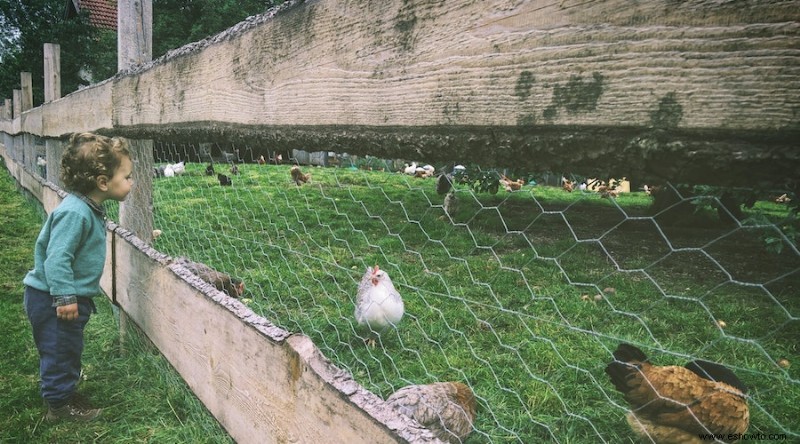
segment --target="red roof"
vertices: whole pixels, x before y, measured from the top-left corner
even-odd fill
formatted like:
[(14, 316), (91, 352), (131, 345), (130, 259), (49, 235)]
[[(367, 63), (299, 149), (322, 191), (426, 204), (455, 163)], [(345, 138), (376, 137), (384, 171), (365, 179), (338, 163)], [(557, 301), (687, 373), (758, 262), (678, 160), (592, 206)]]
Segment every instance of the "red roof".
[(80, 10), (88, 10), (91, 24), (99, 28), (110, 29), (117, 29), (117, 0), (71, 0), (72, 6)]

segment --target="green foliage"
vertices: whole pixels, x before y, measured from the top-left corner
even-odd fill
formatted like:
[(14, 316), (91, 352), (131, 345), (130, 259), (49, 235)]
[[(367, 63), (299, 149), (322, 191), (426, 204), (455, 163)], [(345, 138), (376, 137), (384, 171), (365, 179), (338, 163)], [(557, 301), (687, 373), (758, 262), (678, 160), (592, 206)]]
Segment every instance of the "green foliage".
[(153, 57), (156, 58), (171, 50), (192, 42), (198, 41), (223, 31), (250, 16), (262, 13), (272, 7), (283, 3), (283, 0), (153, 0)]
[(61, 74), (62, 96), (77, 89), (87, 82), (80, 77), (81, 70), (92, 72), (94, 76), (107, 75), (116, 71), (116, 55), (112, 67), (100, 65), (108, 58), (104, 55), (110, 53), (116, 54), (116, 45), (101, 37), (102, 32), (89, 25), (88, 16), (84, 13), (70, 20), (64, 18), (65, 4), (63, 0), (0, 0), (0, 16), (4, 17), (4, 26), (0, 27), (3, 55), (3, 61), (0, 65), (0, 97), (11, 97), (12, 89), (20, 89), (20, 72), (31, 72), (33, 80), (33, 106), (37, 106), (44, 101), (43, 82), (43, 43), (56, 43), (60, 45), (61, 57)]
[(476, 165), (471, 165), (465, 170), (454, 173), (454, 181), (458, 183), (467, 184), (475, 193), (484, 193), (497, 194), (500, 184), (500, 175), (497, 171), (482, 169)]
[(797, 198), (797, 194), (792, 193), (787, 196), (790, 200), (786, 205), (788, 208), (788, 212), (778, 212), (777, 215), (771, 209), (762, 207), (764, 205), (756, 205), (757, 211), (743, 221), (744, 225), (765, 227), (762, 232), (762, 238), (768, 250), (773, 253), (780, 255), (788, 245), (797, 248), (800, 232), (800, 203)]
[[(733, 225), (739, 223), (751, 227), (760, 227), (761, 237), (768, 251), (774, 254), (779, 254), (788, 246), (797, 247), (798, 233), (800, 229), (800, 217), (798, 217), (798, 207), (799, 203), (795, 193), (787, 193), (788, 202), (777, 205), (765, 205), (766, 201), (774, 200), (777, 193), (762, 189), (746, 189), (700, 185), (691, 186), (687, 185), (680, 185), (676, 188), (691, 205), (686, 208), (693, 208), (694, 215), (706, 213), (712, 210), (716, 212), (720, 222)], [(745, 208), (754, 210), (745, 213)]]

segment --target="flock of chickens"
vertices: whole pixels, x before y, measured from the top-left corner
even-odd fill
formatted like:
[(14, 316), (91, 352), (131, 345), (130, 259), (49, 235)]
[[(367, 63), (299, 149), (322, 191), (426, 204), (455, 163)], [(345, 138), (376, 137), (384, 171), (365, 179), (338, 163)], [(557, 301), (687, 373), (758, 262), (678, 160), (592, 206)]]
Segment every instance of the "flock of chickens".
[[(702, 443), (701, 435), (712, 434), (724, 442), (736, 442), (749, 426), (749, 412), (746, 387), (730, 370), (719, 364), (697, 360), (683, 366), (657, 366), (650, 363), (644, 353), (634, 346), (622, 343), (613, 353), (614, 360), (607, 365), (605, 370), (615, 388), (620, 392), (631, 407), (626, 419), (634, 433), (644, 440), (665, 444)], [(402, 413), (413, 418), (434, 432), (437, 437), (451, 443), (460, 443), (471, 433), (477, 408), (475, 396), (470, 388), (461, 382), (443, 382), (425, 385), (413, 385), (402, 388), (387, 398), (387, 402)], [(358, 325), (367, 330), (370, 336), (369, 340), (374, 344), (374, 336), (398, 325), (404, 314), (403, 300), (387, 273), (377, 266), (365, 272), (359, 285), (356, 300), (355, 317)]]
[[(613, 360), (604, 368), (612, 384), (623, 396), (630, 408), (626, 418), (632, 432), (645, 441), (666, 444), (702, 443), (701, 435), (712, 434), (721, 442), (735, 442), (747, 431), (749, 424), (748, 389), (730, 370), (719, 364), (703, 361), (692, 361), (683, 367), (653, 365), (642, 351), (632, 345), (621, 343), (613, 353)], [(388, 405), (427, 428), (438, 438), (449, 443), (462, 443), (472, 432), (477, 412), (476, 396), (468, 386), (461, 382), (439, 382), (431, 384), (411, 385), (399, 389), (386, 399)], [(374, 347), (381, 334), (398, 326), (404, 315), (405, 308), (403, 299), (386, 271), (377, 266), (367, 268), (358, 285), (354, 313), (355, 321), (367, 344)], [(240, 298), (244, 291), (244, 282), (184, 257), (178, 257), (173, 260), (230, 297)], [(439, 175), (436, 192), (446, 195), (444, 209), (449, 215), (455, 200), (449, 175)], [(296, 165), (290, 171), (292, 180), (299, 186), (310, 181), (310, 175), (303, 174)], [(165, 176), (176, 173), (182, 166), (175, 164), (159, 172)], [(428, 174), (424, 167), (419, 174)], [(413, 174), (419, 173), (415, 164)]]

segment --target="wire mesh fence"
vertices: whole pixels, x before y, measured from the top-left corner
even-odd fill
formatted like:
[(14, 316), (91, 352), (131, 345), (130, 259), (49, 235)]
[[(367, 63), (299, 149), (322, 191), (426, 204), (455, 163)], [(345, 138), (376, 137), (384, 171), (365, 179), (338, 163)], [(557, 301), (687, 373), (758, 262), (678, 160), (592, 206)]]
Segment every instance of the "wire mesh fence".
[[(437, 166), (435, 172), (400, 161), (329, 153), (279, 152), (258, 149), (155, 142), (153, 171), (139, 171), (153, 176), (154, 246), (163, 252), (201, 262), (244, 283), (240, 297), (250, 308), (287, 330), (307, 334), (328, 357), (368, 389), (385, 398), (403, 385), (462, 380), (477, 394), (479, 412), (469, 442), (532, 442), (544, 439), (565, 442), (626, 441), (634, 438), (623, 417), (629, 408), (603, 372), (616, 346), (623, 341), (640, 346), (655, 363), (680, 365), (698, 358), (725, 364), (750, 387), (751, 424), (748, 433), (794, 440), (798, 434), (793, 418), (800, 396), (797, 373), (799, 255), (795, 238), (795, 195), (777, 190), (720, 190), (664, 184), (642, 190), (634, 179), (631, 193), (599, 188), (587, 180), (550, 174), (515, 174), (483, 167)], [(358, 326), (354, 314), (358, 284), (365, 270), (376, 265), (389, 274), (406, 304), (400, 323), (377, 336), (375, 346), (364, 341), (370, 334)], [(52, 178), (59, 149), (34, 139), (12, 148), (12, 156), (38, 175)], [(448, 178), (449, 192), (442, 188), (441, 174)], [(118, 207), (110, 207), (111, 219), (119, 218)], [(305, 182), (291, 172), (298, 167)]]
[[(417, 164), (332, 153), (276, 152), (260, 148), (155, 142), (153, 167), (154, 247), (174, 257), (186, 256), (245, 283), (241, 301), (280, 327), (310, 336), (324, 354), (368, 389), (384, 398), (404, 385), (459, 380), (473, 389), (478, 401), (478, 415), (468, 442), (625, 442), (635, 439), (624, 418), (629, 406), (603, 372), (619, 342), (637, 345), (658, 365), (682, 365), (694, 359), (714, 361), (729, 367), (750, 389), (750, 433), (795, 440), (799, 433), (794, 418), (800, 398), (798, 366), (800, 256), (794, 236), (793, 195), (761, 190), (720, 190), (664, 184), (644, 186), (631, 178), (632, 192), (583, 187), (584, 178), (567, 176), (574, 188), (563, 186), (561, 175), (523, 174), (477, 166), (436, 165), (433, 175)], [(354, 315), (358, 286), (364, 272), (375, 265), (389, 274), (405, 305), (404, 317), (369, 344)], [(443, 173), (452, 181), (451, 191), (443, 194), (438, 176)], [(291, 174), (296, 164), (306, 182)]]

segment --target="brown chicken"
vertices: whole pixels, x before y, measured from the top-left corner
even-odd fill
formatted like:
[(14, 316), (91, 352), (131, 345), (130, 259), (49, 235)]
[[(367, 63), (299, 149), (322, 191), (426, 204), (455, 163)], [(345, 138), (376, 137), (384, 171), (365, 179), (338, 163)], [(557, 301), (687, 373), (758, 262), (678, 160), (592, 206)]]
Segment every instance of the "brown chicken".
[(574, 188), (574, 183), (566, 178), (562, 176), (562, 188), (566, 191), (568, 192), (572, 192)]
[(601, 197), (605, 198), (609, 198), (609, 199), (618, 197), (620, 193), (620, 190), (606, 185), (601, 185), (596, 188), (599, 193)]
[(240, 297), (244, 291), (244, 282), (239, 279), (231, 277), (225, 273), (219, 272), (202, 263), (191, 261), (190, 259), (181, 256), (174, 259), (174, 263), (182, 265), (203, 280), (212, 285), (218, 290), (226, 293), (231, 297), (236, 298)]
[(292, 179), (295, 183), (295, 184), (299, 186), (310, 181), (311, 177), (311, 173), (303, 174), (299, 167), (296, 165), (291, 167), (290, 172)]
[(387, 402), (405, 415), (412, 418), (432, 432), (439, 439), (453, 444), (462, 442), (471, 432), (475, 418), (477, 405), (475, 397), (471, 389), (466, 385), (460, 382), (441, 382), (423, 385), (412, 385), (401, 388), (387, 398)]
[(519, 179), (515, 181), (510, 179), (506, 175), (501, 175), (499, 182), (507, 192), (517, 191), (521, 189), (521, 188), (525, 183), (524, 179)]
[(656, 366), (649, 363), (645, 354), (634, 346), (622, 343), (613, 354), (615, 359), (605, 369), (616, 389), (622, 393), (632, 409), (627, 416), (627, 420), (633, 431), (643, 439), (660, 444), (701, 443), (700, 434), (716, 434), (723, 442), (736, 442), (735, 435), (745, 433), (749, 425), (749, 411), (745, 385), (728, 369), (721, 365), (705, 361), (692, 361), (684, 367), (674, 366)]

